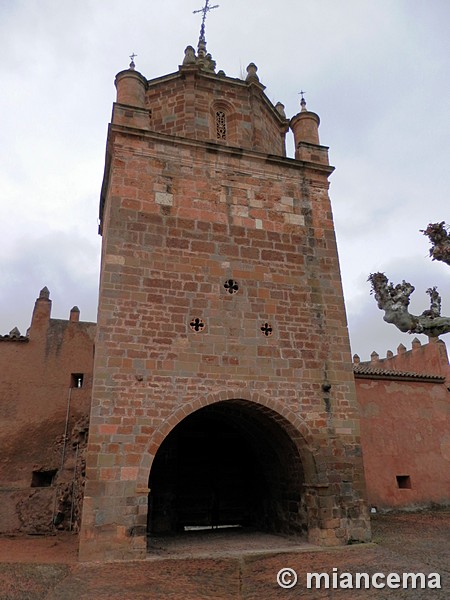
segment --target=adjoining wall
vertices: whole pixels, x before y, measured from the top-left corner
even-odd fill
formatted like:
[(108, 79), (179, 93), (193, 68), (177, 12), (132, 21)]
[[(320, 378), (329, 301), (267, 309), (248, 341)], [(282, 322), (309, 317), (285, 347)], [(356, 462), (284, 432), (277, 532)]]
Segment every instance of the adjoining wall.
[(74, 306), (67, 321), (50, 318), (51, 306), (48, 289), (44, 288), (36, 302), (30, 329), (24, 337), (15, 329), (8, 335), (0, 336), (0, 413), (1, 417), (0, 444), (1, 451), (0, 474), (0, 533), (22, 532), (33, 533), (50, 531), (53, 527), (52, 520), (56, 517), (58, 527), (70, 527), (79, 521), (84, 477), (84, 448), (86, 443), (91, 394), (95, 323), (79, 322), (79, 310)]
[(366, 481), (369, 503), (379, 509), (422, 506), (434, 503), (444, 505), (450, 503), (450, 373), (445, 343), (435, 340), (423, 346), (415, 339), (409, 352), (401, 345), (396, 356), (390, 353), (386, 359), (380, 359), (374, 352), (371, 363), (357, 363), (354, 368), (358, 402), (361, 412), (361, 434)]

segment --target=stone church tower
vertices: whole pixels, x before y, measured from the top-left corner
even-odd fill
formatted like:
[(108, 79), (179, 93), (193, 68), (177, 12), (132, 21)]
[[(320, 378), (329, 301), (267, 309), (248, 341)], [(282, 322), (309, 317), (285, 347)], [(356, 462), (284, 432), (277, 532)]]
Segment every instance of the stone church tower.
[[(319, 117), (301, 103), (301, 112), (288, 121), (282, 104), (273, 105), (265, 94), (254, 64), (249, 64), (246, 80), (231, 78), (216, 69), (202, 36), (196, 53), (190, 46), (178, 71), (149, 81), (131, 66), (116, 76), (117, 97), (109, 130), (100, 211), (100, 232), (103, 237), (98, 326), (80, 552), (81, 560), (143, 557), (152, 534), (179, 531), (194, 525), (243, 525), (281, 533), (302, 534), (315, 544), (330, 545), (369, 539), (357, 408), (339, 267), (328, 189), (332, 168), (318, 136)], [(295, 158), (286, 158), (284, 137), (291, 127), (295, 140)]]

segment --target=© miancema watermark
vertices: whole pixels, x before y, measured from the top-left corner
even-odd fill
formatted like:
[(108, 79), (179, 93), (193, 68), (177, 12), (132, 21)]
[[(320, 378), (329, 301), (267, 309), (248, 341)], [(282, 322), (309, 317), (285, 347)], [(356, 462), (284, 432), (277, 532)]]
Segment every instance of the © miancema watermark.
[[(366, 573), (361, 573), (339, 572), (338, 568), (333, 568), (331, 573), (324, 572), (320, 573), (316, 572), (306, 573), (306, 580), (305, 585), (306, 589), (368, 589), (372, 588), (379, 589), (387, 588), (392, 589), (441, 589), (441, 578), (439, 573), (388, 573), (388, 574), (377, 572), (372, 574)], [(277, 575), (277, 582), (279, 586), (285, 589), (289, 589), (295, 587), (299, 581), (299, 577), (295, 570), (288, 568), (284, 568), (279, 571)]]

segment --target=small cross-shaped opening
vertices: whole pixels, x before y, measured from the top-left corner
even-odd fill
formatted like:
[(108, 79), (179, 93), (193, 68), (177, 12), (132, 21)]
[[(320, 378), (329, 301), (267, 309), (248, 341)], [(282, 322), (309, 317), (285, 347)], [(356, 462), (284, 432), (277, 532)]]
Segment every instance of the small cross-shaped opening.
[(200, 319), (198, 318), (194, 318), (190, 323), (190, 325), (191, 329), (197, 332), (199, 332), (203, 330), (205, 326), (204, 322)]
[(266, 323), (263, 324), (260, 329), (264, 334), (266, 336), (271, 336), (273, 331), (273, 330), (270, 324), (266, 322)]
[(228, 292), (228, 293), (233, 294), (237, 293), (237, 292), (239, 288), (238, 284), (235, 280), (231, 279), (229, 279), (225, 282), (224, 287)]

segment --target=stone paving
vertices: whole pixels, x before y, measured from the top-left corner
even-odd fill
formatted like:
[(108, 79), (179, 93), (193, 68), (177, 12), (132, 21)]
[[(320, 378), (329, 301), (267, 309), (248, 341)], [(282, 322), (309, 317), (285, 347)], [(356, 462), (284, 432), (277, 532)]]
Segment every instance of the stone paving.
[[(78, 564), (74, 560), (74, 556), (61, 545), (61, 563), (56, 563), (54, 554), (46, 563), (46, 551), (28, 555), (27, 562), (9, 562), (1, 550), (4, 540), (0, 540), (0, 600), (248, 600), (306, 599), (311, 600), (398, 600), (448, 600), (450, 596), (450, 510), (430, 512), (390, 514), (373, 519), (374, 543), (329, 549), (319, 549), (292, 539), (244, 531), (219, 531), (187, 534), (181, 538), (162, 538), (156, 541), (152, 552), (146, 561)], [(305, 589), (306, 573), (311, 571), (332, 573), (334, 568), (354, 574), (360, 572), (375, 573), (440, 572), (442, 586), (441, 590), (419, 589)], [(298, 584), (292, 589), (281, 589), (276, 582), (276, 575), (283, 567), (291, 567), (298, 575)], [(47, 540), (34, 540), (43, 547)], [(73, 535), (72, 545), (78, 540)]]
[(319, 549), (301, 538), (293, 538), (240, 528), (232, 529), (220, 528), (200, 531), (192, 531), (179, 536), (161, 537), (152, 539), (149, 546), (148, 560), (158, 560), (162, 558), (211, 558), (267, 554), (268, 549), (272, 552), (292, 552)]

